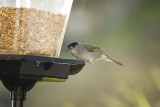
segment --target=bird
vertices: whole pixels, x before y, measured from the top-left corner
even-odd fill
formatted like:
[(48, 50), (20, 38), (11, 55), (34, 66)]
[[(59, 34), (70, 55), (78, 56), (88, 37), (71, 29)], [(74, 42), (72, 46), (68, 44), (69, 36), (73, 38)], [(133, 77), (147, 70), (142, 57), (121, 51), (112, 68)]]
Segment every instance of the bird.
[(113, 59), (104, 53), (104, 52), (101, 48), (94, 45), (87, 44), (83, 43), (73, 42), (69, 44), (68, 47), (67, 51), (69, 51), (73, 57), (75, 57), (77, 59), (84, 60), (84, 61), (89, 63), (92, 64), (97, 61), (101, 60), (110, 61), (108, 62), (113, 62), (119, 65), (123, 65), (122, 63), (114, 59)]

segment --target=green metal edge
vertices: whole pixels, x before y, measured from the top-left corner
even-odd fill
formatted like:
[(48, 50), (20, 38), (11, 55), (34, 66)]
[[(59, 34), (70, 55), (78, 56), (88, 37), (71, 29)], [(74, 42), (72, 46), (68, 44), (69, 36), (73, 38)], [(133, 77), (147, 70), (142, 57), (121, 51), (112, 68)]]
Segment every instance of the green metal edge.
[(64, 79), (54, 78), (42, 77), (42, 81), (45, 82), (64, 82), (68, 79)]

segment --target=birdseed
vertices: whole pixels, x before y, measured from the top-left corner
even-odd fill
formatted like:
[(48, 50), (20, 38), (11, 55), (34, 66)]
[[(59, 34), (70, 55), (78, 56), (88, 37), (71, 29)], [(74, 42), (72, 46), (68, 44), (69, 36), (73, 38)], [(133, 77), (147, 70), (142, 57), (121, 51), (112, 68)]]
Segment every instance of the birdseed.
[(56, 42), (58, 41), (62, 41), (58, 39), (62, 39), (63, 30), (65, 23), (66, 16), (64, 16), (60, 14), (56, 14), (49, 12), (44, 11), (42, 10), (38, 10), (34, 8), (24, 8), (4, 7), (0, 7), (0, 54), (8, 54), (29, 55), (43, 56), (50, 57), (58, 57), (61, 46), (62, 43)]

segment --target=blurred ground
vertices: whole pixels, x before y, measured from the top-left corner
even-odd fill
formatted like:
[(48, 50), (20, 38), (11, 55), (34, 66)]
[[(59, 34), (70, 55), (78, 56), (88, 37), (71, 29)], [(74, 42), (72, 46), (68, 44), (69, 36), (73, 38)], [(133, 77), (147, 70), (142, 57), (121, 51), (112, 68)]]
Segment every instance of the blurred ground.
[[(24, 107), (160, 107), (160, 61), (159, 57), (160, 53), (160, 1), (156, 0), (86, 0), (75, 0), (73, 6), (68, 24), (62, 49), (60, 58), (73, 58), (70, 54), (65, 51), (68, 44), (74, 41), (78, 41), (83, 43), (87, 43), (94, 44), (103, 48), (108, 55), (122, 62), (125, 66), (119, 66), (113, 63), (107, 63), (103, 61), (100, 61), (94, 64), (87, 64), (84, 68), (79, 74), (72, 76), (64, 83), (38, 83), (31, 91), (27, 93), (27, 99), (25, 102)], [(0, 106), (3, 107), (8, 104), (9, 92), (5, 90), (3, 86), (1, 86), (0, 91)]]

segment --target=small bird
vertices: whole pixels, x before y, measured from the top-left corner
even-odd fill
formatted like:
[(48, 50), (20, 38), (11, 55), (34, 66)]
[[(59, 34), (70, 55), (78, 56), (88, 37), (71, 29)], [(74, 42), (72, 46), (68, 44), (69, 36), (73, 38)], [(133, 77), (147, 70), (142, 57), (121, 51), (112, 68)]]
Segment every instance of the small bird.
[(94, 45), (86, 44), (75, 42), (74, 42), (70, 44), (69, 43), (67, 51), (69, 51), (73, 57), (77, 58), (75, 59), (80, 59), (90, 63), (92, 64), (94, 62), (99, 60), (103, 60), (107, 61), (114, 62), (120, 65), (124, 65), (122, 63), (111, 58), (104, 53), (102, 49)]

